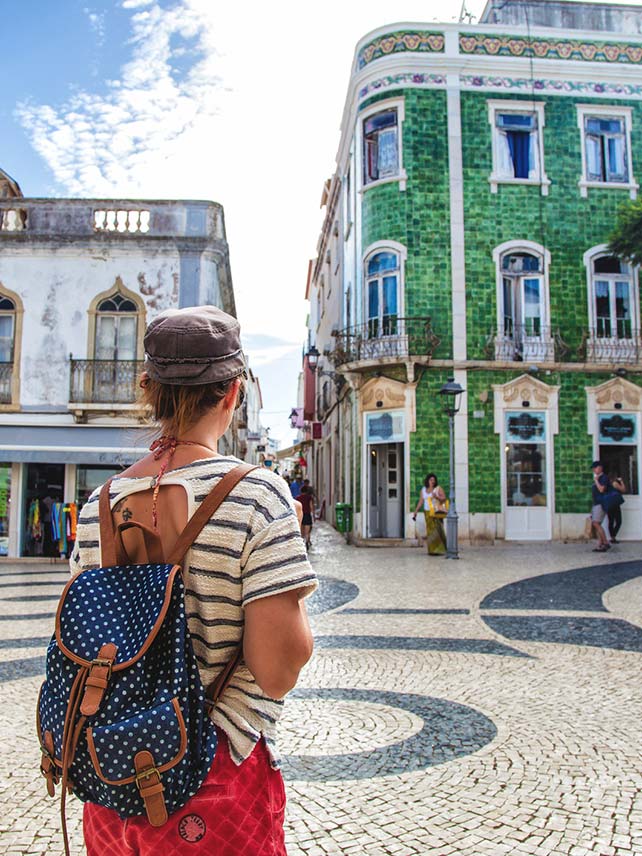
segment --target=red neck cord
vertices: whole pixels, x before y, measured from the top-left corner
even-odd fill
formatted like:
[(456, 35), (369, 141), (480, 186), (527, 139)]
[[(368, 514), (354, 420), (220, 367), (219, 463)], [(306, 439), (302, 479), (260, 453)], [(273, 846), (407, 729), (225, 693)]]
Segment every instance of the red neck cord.
[(162, 435), (151, 444), (150, 450), (153, 454), (155, 461), (165, 457), (155, 478), (152, 499), (152, 524), (154, 529), (158, 530), (158, 515), (157, 504), (161, 481), (167, 470), (178, 445), (187, 446), (200, 446), (207, 449), (211, 452), (215, 451), (201, 443), (195, 441), (181, 440), (169, 435)]

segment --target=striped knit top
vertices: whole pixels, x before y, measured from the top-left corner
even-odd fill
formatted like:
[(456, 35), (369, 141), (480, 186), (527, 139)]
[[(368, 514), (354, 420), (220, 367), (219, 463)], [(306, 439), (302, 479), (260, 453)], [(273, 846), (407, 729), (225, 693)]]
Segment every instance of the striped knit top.
[[(253, 600), (291, 590), (301, 590), (306, 597), (316, 589), (317, 581), (307, 559), (288, 485), (281, 477), (266, 469), (257, 469), (248, 474), (221, 504), (188, 553), (185, 562), (186, 607), (188, 622), (203, 684), (207, 686), (229, 660), (242, 635), (244, 623), (244, 607)], [(274, 741), (276, 726), (284, 701), (270, 698), (261, 690), (246, 665), (242, 662), (210, 716), (228, 737), (231, 755), (237, 765), (248, 757), (261, 737), (265, 738), (274, 768), (280, 766)], [(219, 457), (196, 461), (168, 472), (163, 477), (163, 484), (180, 484), (186, 491), (190, 518), (217, 481), (241, 461), (233, 457)], [(80, 512), (75, 548), (70, 561), (72, 575), (84, 570), (100, 566), (98, 489), (91, 496)], [(110, 491), (111, 507), (132, 493), (151, 488), (152, 477), (114, 478)]]

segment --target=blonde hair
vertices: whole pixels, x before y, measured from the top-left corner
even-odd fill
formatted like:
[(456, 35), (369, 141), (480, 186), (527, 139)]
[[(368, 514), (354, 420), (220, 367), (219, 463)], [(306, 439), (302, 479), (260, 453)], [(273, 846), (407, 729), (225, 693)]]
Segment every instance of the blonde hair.
[(179, 385), (163, 384), (150, 378), (144, 374), (140, 384), (142, 390), (141, 399), (142, 403), (150, 407), (155, 421), (162, 422), (164, 433), (178, 438), (210, 409), (217, 407), (229, 392), (234, 382), (240, 379), (240, 384), (236, 406), (240, 407), (245, 397), (245, 379), (243, 374), (222, 382), (198, 385)]

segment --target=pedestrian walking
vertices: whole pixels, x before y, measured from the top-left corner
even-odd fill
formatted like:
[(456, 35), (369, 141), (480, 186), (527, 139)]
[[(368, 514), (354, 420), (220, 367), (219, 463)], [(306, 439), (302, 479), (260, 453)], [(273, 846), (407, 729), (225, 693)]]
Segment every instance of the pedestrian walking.
[(311, 547), (311, 533), (313, 525), (315, 507), (314, 502), (314, 497), (310, 486), (304, 484), (299, 495), (298, 500), (302, 507), (303, 514), (301, 521), (301, 534), (307, 549)]
[(301, 492), (302, 484), (301, 478), (296, 474), (290, 483), (290, 490), (292, 495), (294, 499), (298, 499)]
[(612, 488), (620, 494), (621, 501), (618, 501), (617, 494), (614, 496), (607, 509), (608, 527), (611, 545), (618, 543), (617, 537), (622, 524), (622, 506), (624, 499), (622, 495), (626, 492), (626, 486), (624, 480), (618, 475), (611, 479)]
[(426, 524), (426, 536), (428, 555), (441, 556), (446, 555), (446, 538), (442, 521), (445, 517), (448, 509), (448, 502), (445, 493), (439, 484), (436, 474), (429, 472), (420, 491), (419, 498), (412, 519), (416, 521), (419, 510), (423, 510)]
[(604, 471), (603, 465), (600, 460), (594, 460), (591, 465), (593, 472), (593, 481), (591, 493), (592, 504), (591, 517), (592, 526), (597, 538), (598, 542), (593, 552), (605, 552), (611, 547), (603, 527), (603, 523), (606, 516), (606, 511), (603, 502), (603, 497), (612, 491), (611, 483)]
[[(242, 644), (242, 659), (209, 715), (216, 727), (219, 741), (209, 773), (195, 794), (162, 825), (152, 825), (144, 816), (119, 817), (115, 810), (86, 801), (83, 822), (88, 856), (215, 853), (219, 856), (285, 856), (283, 825), (285, 794), (275, 744), (276, 725), (283, 708), (281, 699), (294, 687), (300, 670), (310, 657), (313, 643), (303, 600), (317, 585), (303, 545), (290, 491), (282, 478), (263, 465), (241, 479), (220, 504), (186, 554), (183, 569), (188, 626), (202, 684), (208, 688), (229, 665), (230, 655)], [(217, 308), (202, 306), (164, 312), (150, 323), (145, 335), (146, 364), (141, 382), (143, 402), (149, 406), (162, 431), (150, 453), (111, 481), (107, 494), (113, 525), (137, 521), (158, 537), (164, 555), (169, 555), (188, 520), (194, 516), (208, 492), (241, 463), (237, 458), (217, 454), (217, 444), (243, 399), (245, 368), (238, 321)], [(73, 575), (101, 565), (98, 491), (94, 492), (81, 511), (71, 569)], [(122, 527), (119, 531), (131, 564), (147, 561), (141, 529)], [(115, 732), (113, 742), (128, 740)]]

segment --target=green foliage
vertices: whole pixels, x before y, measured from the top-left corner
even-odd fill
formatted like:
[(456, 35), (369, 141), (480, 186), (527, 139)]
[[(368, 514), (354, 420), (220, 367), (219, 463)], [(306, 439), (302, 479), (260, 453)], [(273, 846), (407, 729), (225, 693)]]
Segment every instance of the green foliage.
[(642, 264), (642, 198), (628, 204), (620, 210), (616, 227), (609, 239), (608, 248), (610, 252), (627, 260), (636, 265)]

